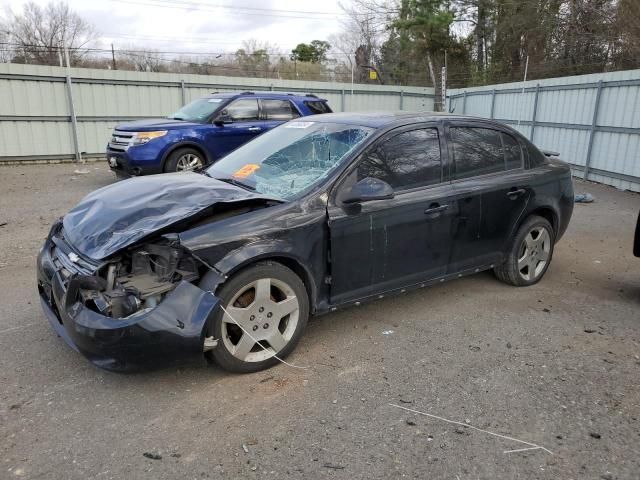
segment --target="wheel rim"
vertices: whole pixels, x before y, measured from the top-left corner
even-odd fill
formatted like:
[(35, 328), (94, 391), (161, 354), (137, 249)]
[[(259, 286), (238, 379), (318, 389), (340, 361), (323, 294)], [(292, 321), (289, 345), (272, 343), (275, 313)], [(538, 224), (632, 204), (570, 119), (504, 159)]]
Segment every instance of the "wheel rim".
[(232, 298), (225, 307), (221, 328), (221, 336), (226, 348), (234, 357), (245, 362), (259, 362), (269, 359), (285, 348), (294, 335), (299, 320), (300, 304), (292, 288), (286, 283), (274, 278), (262, 278), (242, 287)]
[(202, 161), (199, 156), (191, 153), (187, 153), (178, 158), (176, 166), (176, 171), (190, 171), (199, 168), (203, 167)]
[(551, 248), (551, 238), (547, 229), (543, 226), (536, 226), (530, 230), (523, 240), (518, 257), (518, 270), (520, 275), (524, 280), (529, 281), (537, 279), (543, 272), (549, 260)]

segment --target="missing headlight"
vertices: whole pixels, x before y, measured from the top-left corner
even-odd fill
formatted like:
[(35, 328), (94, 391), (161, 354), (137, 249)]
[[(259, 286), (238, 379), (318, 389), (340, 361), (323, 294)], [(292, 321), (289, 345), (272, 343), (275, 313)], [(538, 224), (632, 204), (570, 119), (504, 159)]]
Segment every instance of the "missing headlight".
[(123, 254), (108, 265), (105, 269), (105, 279), (95, 284), (95, 288), (80, 287), (80, 294), (86, 307), (103, 314), (116, 318), (126, 317), (141, 310), (153, 308), (172, 290), (182, 281), (195, 282), (199, 277), (197, 263), (188, 253), (173, 244), (147, 244), (131, 252)]

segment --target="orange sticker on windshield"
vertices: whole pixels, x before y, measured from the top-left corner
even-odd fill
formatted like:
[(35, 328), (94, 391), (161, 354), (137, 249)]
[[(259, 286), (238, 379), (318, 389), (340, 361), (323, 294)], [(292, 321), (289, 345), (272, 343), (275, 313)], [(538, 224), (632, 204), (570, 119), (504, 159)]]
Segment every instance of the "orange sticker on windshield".
[(259, 169), (260, 167), (259, 165), (255, 164), (247, 164), (235, 172), (232, 176), (234, 177), (241, 178), (245, 178), (249, 176)]

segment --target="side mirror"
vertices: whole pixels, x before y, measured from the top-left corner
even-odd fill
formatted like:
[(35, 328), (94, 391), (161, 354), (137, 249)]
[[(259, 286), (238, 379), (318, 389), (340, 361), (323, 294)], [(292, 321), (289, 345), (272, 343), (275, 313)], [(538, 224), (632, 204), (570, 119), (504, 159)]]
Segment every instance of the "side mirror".
[(394, 198), (394, 193), (393, 189), (388, 183), (376, 178), (367, 177), (361, 180), (347, 190), (341, 198), (341, 203), (346, 204), (362, 203), (368, 201), (390, 199)]
[(213, 123), (218, 126), (222, 126), (225, 124), (230, 124), (233, 122), (227, 111), (228, 110), (223, 110), (216, 118)]

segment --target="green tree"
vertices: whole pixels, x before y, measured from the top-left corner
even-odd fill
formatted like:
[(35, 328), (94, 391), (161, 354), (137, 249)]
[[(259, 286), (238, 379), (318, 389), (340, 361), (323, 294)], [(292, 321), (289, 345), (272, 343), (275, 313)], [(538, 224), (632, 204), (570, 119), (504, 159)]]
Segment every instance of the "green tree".
[(327, 52), (331, 49), (331, 45), (328, 42), (319, 40), (314, 40), (308, 44), (302, 43), (298, 44), (292, 51), (291, 60), (302, 62), (321, 63), (325, 61)]

